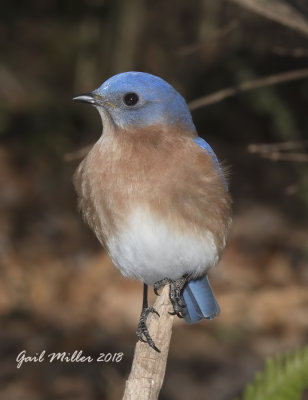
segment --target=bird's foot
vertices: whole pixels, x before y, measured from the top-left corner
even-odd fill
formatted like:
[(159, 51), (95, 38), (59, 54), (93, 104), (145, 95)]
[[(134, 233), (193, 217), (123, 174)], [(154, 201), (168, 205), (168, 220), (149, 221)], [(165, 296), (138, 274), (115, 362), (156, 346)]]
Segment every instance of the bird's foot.
[(169, 297), (173, 308), (173, 312), (169, 313), (172, 315), (176, 315), (180, 318), (184, 318), (183, 313), (183, 308), (186, 306), (182, 299), (182, 293), (185, 286), (190, 279), (191, 274), (186, 274), (181, 278), (176, 280), (172, 280), (168, 278), (165, 278), (159, 281), (154, 284), (154, 291), (156, 295), (159, 295), (158, 292), (159, 289), (169, 283), (170, 287)]
[(164, 286), (168, 284), (171, 284), (173, 281), (172, 280), (168, 278), (164, 278), (164, 279), (158, 281), (154, 283), (153, 287), (155, 295), (159, 295), (158, 290), (162, 288)]
[(136, 333), (138, 339), (142, 342), (148, 343), (149, 346), (155, 350), (155, 351), (160, 352), (160, 351), (156, 346), (154, 342), (149, 333), (148, 328), (146, 323), (148, 316), (150, 313), (154, 313), (159, 316), (160, 316), (158, 312), (156, 311), (154, 307), (150, 306), (143, 308), (141, 313), (139, 322), (138, 327)]

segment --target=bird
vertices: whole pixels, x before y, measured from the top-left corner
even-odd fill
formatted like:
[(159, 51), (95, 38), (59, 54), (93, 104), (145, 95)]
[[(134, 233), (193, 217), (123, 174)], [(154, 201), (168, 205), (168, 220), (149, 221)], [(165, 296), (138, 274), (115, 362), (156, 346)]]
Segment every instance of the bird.
[(228, 187), (226, 169), (222, 167), (210, 145), (198, 134), (185, 99), (175, 88), (160, 77), (145, 72), (127, 71), (108, 78), (97, 90), (77, 96), (73, 100), (91, 104), (97, 109), (101, 117), (103, 127), (102, 134), (75, 171), (73, 180), (77, 195), (78, 206), (84, 218), (110, 256), (113, 263), (125, 277), (139, 279), (143, 284), (143, 303), (137, 330), (137, 338), (159, 352), (147, 328), (147, 316), (158, 311), (148, 304), (148, 286), (153, 286), (156, 295), (162, 286), (169, 285), (169, 295), (174, 314), (191, 324), (204, 319), (214, 319), (221, 311), (209, 282), (208, 271), (218, 263), (225, 247), (231, 223), (231, 196)]

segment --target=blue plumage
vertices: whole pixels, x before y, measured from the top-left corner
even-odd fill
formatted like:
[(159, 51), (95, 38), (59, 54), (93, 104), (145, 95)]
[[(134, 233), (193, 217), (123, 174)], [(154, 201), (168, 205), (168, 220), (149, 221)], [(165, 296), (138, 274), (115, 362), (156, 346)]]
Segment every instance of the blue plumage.
[(207, 319), (212, 319), (219, 315), (220, 309), (210, 285), (207, 274), (203, 277), (189, 281), (183, 292), (183, 298), (186, 306), (183, 312), (184, 318), (187, 323), (195, 323), (204, 318)]
[[(132, 72), (121, 73), (114, 76), (109, 79), (93, 92), (94, 94), (104, 98), (108, 98), (108, 102), (104, 105), (110, 112), (115, 123), (126, 128), (130, 126), (136, 127), (141, 126), (143, 127), (157, 125), (169, 126), (170, 125), (180, 125), (189, 131), (196, 132), (196, 129), (184, 98), (170, 85), (159, 77), (146, 73), (131, 71)], [(134, 93), (138, 94), (138, 103), (133, 107), (126, 106), (123, 102), (123, 96), (128, 93)]]
[(217, 168), (220, 173), (225, 185), (225, 186), (228, 191), (228, 184), (220, 165), (215, 153), (214, 152), (210, 145), (202, 138), (198, 136), (194, 138), (194, 142), (200, 146), (203, 149), (210, 154), (215, 163)]
[[(200, 278), (189, 281), (184, 290), (182, 297), (186, 305), (183, 313), (185, 321), (190, 324), (195, 323), (203, 319), (212, 319), (219, 315), (220, 309), (210, 285), (207, 274)], [(214, 152), (208, 143), (202, 137), (194, 137), (194, 142), (211, 155), (226, 184), (226, 182), (221, 169), (217, 158)]]
[(194, 138), (194, 142), (200, 146), (203, 149), (209, 153), (215, 162), (216, 166), (220, 168), (218, 160), (213, 150), (209, 144), (202, 138), (198, 136)]

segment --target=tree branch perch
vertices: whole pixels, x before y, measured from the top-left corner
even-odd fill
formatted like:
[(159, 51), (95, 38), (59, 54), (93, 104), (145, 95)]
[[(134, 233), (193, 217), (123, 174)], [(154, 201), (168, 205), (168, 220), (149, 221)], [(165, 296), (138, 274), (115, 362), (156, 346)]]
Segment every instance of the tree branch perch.
[(285, 27), (292, 29), (306, 36), (308, 35), (308, 21), (305, 15), (297, 10), (289, 2), (281, 0), (270, 0), (272, 1), (264, 0), (228, 0), (231, 2), (236, 3), (240, 6), (263, 17), (280, 24)]
[(278, 84), (283, 82), (287, 82), (300, 79), (307, 78), (308, 76), (308, 67), (303, 69), (295, 70), (278, 74), (276, 74), (253, 80), (247, 81), (241, 83), (236, 86), (226, 88), (213, 93), (206, 96), (201, 97), (188, 103), (189, 108), (191, 111), (196, 109), (210, 105), (221, 101), (229, 97), (248, 91), (255, 89)]
[(169, 287), (167, 284), (163, 289), (161, 295), (157, 297), (154, 306), (160, 315), (160, 317), (154, 314), (150, 314), (148, 318), (147, 324), (150, 333), (156, 345), (162, 351), (159, 353), (152, 349), (147, 343), (137, 342), (135, 349), (134, 357), (130, 374), (126, 382), (124, 395), (122, 400), (153, 400), (157, 399), (163, 383), (165, 372), (173, 324), (174, 316), (169, 314), (171, 307), (169, 296)]

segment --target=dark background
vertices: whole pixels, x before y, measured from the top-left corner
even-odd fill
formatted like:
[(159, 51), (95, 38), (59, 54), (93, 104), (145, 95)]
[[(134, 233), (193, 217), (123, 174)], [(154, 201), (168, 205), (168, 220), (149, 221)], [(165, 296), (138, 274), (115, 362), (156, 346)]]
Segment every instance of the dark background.
[[(123, 0), (59, 1), (6, 2), (1, 8), (0, 25), (0, 275), (0, 398), (8, 400), (88, 400), (121, 398), (131, 363), (136, 339), (135, 332), (140, 312), (142, 287), (140, 283), (124, 279), (114, 267), (78, 214), (71, 177), (80, 160), (76, 151), (94, 143), (101, 133), (100, 117), (93, 108), (71, 102), (72, 96), (93, 90), (113, 74), (129, 70), (147, 71), (166, 79), (189, 101), (224, 88), (269, 75), (306, 68), (308, 59), (308, 7), (306, 1), (256, 1), (258, 12), (248, 5), (254, 2), (241, 0), (227, 1), (162, 1)], [(179, 320), (175, 323), (164, 385), (160, 396), (161, 400), (204, 399), (227, 400), (239, 395), (258, 369), (262, 368), (267, 357), (303, 346), (308, 340), (308, 251), (307, 242), (308, 186), (307, 182), (308, 78), (245, 92), (194, 111), (193, 117), (199, 133), (211, 144), (220, 159), (231, 166), (231, 190), (234, 201), (234, 223), (228, 246), (221, 263), (210, 275), (222, 312), (219, 318), (190, 326)], [(101, 352), (124, 352), (123, 362), (117, 364), (29, 363), (17, 370), (15, 359), (23, 349), (30, 355), (63, 351), (72, 352), (76, 349), (94, 357)], [(289, 161), (274, 161), (248, 151), (249, 144), (278, 143), (285, 141), (296, 142), (298, 149), (288, 153)], [(301, 153), (301, 163), (294, 153)]]

